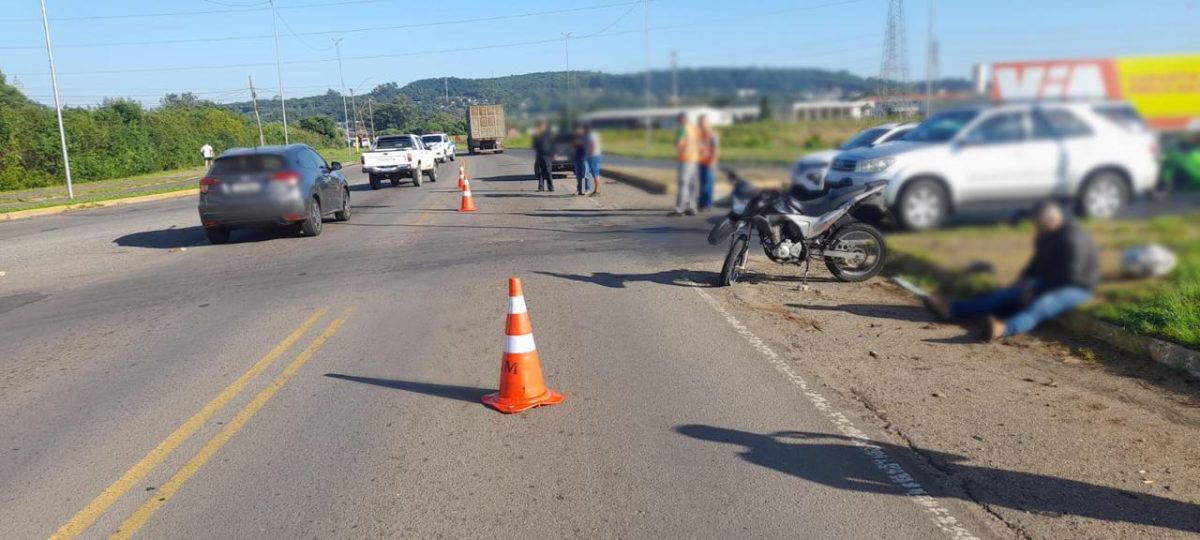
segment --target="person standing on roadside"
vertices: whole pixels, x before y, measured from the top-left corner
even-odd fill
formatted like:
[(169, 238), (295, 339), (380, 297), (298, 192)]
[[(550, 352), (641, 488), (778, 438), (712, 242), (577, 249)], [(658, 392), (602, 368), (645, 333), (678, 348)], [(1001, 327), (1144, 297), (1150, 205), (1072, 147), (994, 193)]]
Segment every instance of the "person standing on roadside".
[(700, 147), (699, 152), (699, 172), (700, 190), (698, 204), (699, 211), (703, 211), (712, 207), (714, 194), (716, 171), (719, 154), (719, 136), (715, 128), (710, 125), (706, 115), (701, 115), (698, 122), (699, 126)]
[(214, 156), (214, 149), (210, 144), (206, 143), (200, 149), (204, 162), (205, 168), (211, 167)]
[(587, 138), (583, 126), (577, 124), (574, 131), (573, 141), (574, 155), (574, 169), (577, 180), (577, 188), (576, 195), (582, 196), (591, 191), (593, 186), (591, 184), (592, 180), (591, 173), (587, 158)]
[(544, 121), (538, 121), (534, 135), (533, 144), (535, 151), (535, 161), (534, 168), (538, 181), (537, 191), (554, 191), (552, 170), (553, 164), (554, 145), (553, 134)]
[(667, 215), (673, 218), (682, 215), (695, 215), (697, 203), (696, 194), (698, 179), (698, 166), (700, 139), (698, 131), (695, 125), (691, 123), (686, 113), (681, 112), (677, 118), (679, 126), (677, 131), (675, 144), (677, 151), (677, 199), (675, 209)]
[(586, 151), (586, 162), (593, 184), (591, 196), (599, 195), (600, 171), (602, 155), (600, 135), (590, 124), (584, 124), (584, 128)]

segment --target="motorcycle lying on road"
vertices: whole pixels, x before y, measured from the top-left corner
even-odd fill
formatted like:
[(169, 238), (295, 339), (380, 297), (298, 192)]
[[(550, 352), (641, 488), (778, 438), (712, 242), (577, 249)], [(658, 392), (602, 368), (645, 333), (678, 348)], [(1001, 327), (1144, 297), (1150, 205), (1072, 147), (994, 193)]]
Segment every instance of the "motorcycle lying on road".
[(887, 247), (882, 234), (872, 223), (877, 223), (888, 216), (881, 196), (887, 181), (853, 185), (848, 179), (832, 183), (819, 182), (821, 187), (816, 189), (794, 186), (785, 191), (759, 189), (730, 168), (724, 171), (734, 186), (729, 215), (711, 229), (708, 240), (711, 245), (717, 245), (732, 236), (719, 281), (719, 286), (729, 286), (737, 281), (746, 268), (750, 243), (756, 230), (766, 256), (775, 263), (805, 265), (804, 278), (806, 283), (810, 260), (822, 260), (835, 278), (844, 282), (860, 282), (875, 276), (882, 270), (887, 254)]

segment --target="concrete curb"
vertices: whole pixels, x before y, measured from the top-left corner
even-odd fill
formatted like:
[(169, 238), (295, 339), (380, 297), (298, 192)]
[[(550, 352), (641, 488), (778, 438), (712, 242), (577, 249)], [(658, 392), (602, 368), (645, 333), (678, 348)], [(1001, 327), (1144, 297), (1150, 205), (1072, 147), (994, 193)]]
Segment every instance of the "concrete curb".
[(198, 188), (188, 188), (183, 190), (147, 195), (122, 198), (91, 202), (75, 203), (34, 209), (0, 213), (0, 221), (6, 221), (60, 214), (75, 210), (128, 205), (198, 195)]
[(1200, 353), (1177, 344), (1156, 338), (1137, 334), (1126, 330), (1120, 326), (1100, 320), (1081, 312), (1071, 312), (1055, 321), (1058, 325), (1072, 332), (1097, 338), (1117, 348), (1133, 354), (1146, 357), (1160, 364), (1185, 371), (1200, 379)]

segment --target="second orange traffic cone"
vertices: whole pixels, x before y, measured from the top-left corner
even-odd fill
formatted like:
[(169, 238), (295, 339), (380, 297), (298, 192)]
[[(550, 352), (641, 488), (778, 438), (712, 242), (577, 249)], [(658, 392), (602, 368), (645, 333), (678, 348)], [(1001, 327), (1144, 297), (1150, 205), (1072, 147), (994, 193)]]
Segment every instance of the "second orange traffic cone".
[(458, 188), (460, 192), (465, 190), (466, 178), (465, 167), (461, 165), (460, 166), (458, 181)]
[(469, 180), (464, 179), (464, 188), (461, 195), (461, 203), (459, 211), (462, 212), (473, 212), (477, 210), (473, 200), (472, 194), (470, 189)]
[(536, 406), (558, 404), (565, 400), (564, 395), (546, 387), (544, 381), (528, 315), (520, 279), (512, 276), (509, 280), (509, 305), (506, 323), (506, 342), (502, 360), (499, 391), (482, 397), (483, 403), (503, 413), (516, 413)]

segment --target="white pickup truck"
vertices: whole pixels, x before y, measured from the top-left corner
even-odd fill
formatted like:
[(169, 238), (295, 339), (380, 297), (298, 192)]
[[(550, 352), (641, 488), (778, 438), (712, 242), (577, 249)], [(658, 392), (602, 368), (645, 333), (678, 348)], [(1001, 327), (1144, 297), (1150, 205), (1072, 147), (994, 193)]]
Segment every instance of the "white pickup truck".
[(435, 152), (427, 148), (418, 135), (405, 135), (383, 136), (376, 139), (371, 150), (363, 153), (361, 157), (362, 171), (368, 175), (371, 189), (379, 189), (384, 178), (390, 180), (393, 186), (398, 185), (401, 178), (411, 178), (414, 186), (421, 186), (421, 176), (426, 175), (431, 182), (437, 182), (437, 156)]

